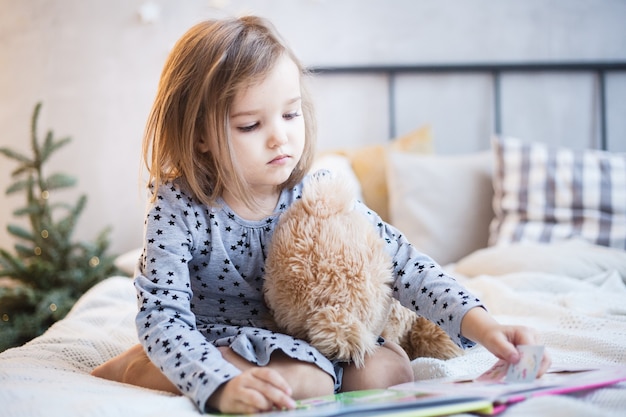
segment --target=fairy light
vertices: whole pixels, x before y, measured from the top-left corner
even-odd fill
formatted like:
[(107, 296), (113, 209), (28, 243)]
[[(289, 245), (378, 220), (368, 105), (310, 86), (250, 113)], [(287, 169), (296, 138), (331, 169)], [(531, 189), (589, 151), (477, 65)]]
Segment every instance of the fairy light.
[(34, 250), (35, 255), (40, 256), (42, 253), (42, 249), (39, 247), (35, 247)]
[(5, 314), (2, 315), (2, 321), (7, 322), (10, 320), (9, 315), (5, 313)]
[(89, 261), (89, 265), (92, 267), (97, 267), (99, 265), (100, 261), (98, 257), (97, 256), (93, 256)]
[(49, 234), (49, 232), (45, 229), (41, 231), (41, 235), (44, 239), (48, 238)]
[(57, 311), (57, 305), (55, 303), (51, 303), (49, 307), (50, 311), (54, 312)]
[(41, 197), (43, 200), (47, 200), (49, 197), (49, 191), (45, 190), (41, 192)]

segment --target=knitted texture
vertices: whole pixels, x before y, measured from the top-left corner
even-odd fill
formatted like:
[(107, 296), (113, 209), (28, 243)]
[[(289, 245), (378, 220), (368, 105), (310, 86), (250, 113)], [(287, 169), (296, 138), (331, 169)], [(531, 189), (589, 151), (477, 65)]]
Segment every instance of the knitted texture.
[[(134, 326), (136, 307), (135, 291), (129, 278), (112, 277), (94, 287), (81, 298), (66, 318), (56, 323), (43, 335), (21, 347), (8, 350), (0, 354), (0, 401), (3, 417), (50, 415), (151, 416), (157, 415), (198, 416), (197, 410), (187, 398), (95, 378), (88, 373), (96, 366), (138, 342)], [(513, 273), (496, 277), (486, 276), (459, 280), (483, 300), (490, 311), (500, 322), (535, 327), (546, 345), (556, 366), (575, 366), (601, 364), (626, 364), (626, 318), (624, 277), (611, 270), (583, 279), (576, 279), (565, 276), (538, 272)], [(511, 417), (526, 415), (552, 416), (557, 409), (565, 416), (619, 416), (626, 407), (626, 383), (613, 386), (574, 396), (557, 396), (532, 399), (509, 408), (502, 416)], [(478, 345), (460, 357), (446, 361), (422, 358), (412, 362), (416, 379), (447, 377), (476, 376), (488, 369), (497, 359)]]

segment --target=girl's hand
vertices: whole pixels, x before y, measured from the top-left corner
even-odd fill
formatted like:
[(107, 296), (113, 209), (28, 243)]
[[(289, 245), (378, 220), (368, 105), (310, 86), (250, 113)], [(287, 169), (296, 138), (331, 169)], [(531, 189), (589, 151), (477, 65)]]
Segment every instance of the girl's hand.
[[(482, 345), (497, 357), (511, 363), (518, 363), (520, 356), (516, 348), (519, 345), (536, 345), (541, 344), (537, 335), (532, 329), (522, 326), (502, 325), (498, 323), (482, 308), (474, 308), (467, 313), (462, 322), (461, 326), (462, 334), (469, 339), (474, 341)], [(544, 353), (539, 370), (538, 377), (544, 374), (550, 366), (551, 360), (547, 350), (544, 349)]]
[(235, 413), (242, 414), (255, 413), (277, 409), (295, 409), (295, 402), (291, 397), (291, 389), (283, 377), (275, 370), (266, 367), (250, 368), (223, 385), (211, 396), (208, 402), (210, 406), (219, 410), (223, 413)]

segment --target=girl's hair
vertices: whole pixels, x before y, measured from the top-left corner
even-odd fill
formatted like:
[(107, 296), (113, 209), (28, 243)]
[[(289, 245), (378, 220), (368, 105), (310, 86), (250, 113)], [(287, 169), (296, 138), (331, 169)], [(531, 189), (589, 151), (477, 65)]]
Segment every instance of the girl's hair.
[[(263, 80), (285, 53), (299, 68), (302, 76), (306, 74), (305, 68), (267, 20), (257, 17), (249, 17), (205, 21), (190, 28), (175, 45), (167, 60), (161, 75), (156, 97), (148, 119), (143, 144), (143, 158), (149, 174), (148, 185), (156, 187), (181, 176), (199, 201), (213, 206), (225, 188), (250, 208), (256, 207), (256, 203), (245, 182), (230, 146), (229, 114), (236, 92)], [(279, 188), (290, 187), (300, 182), (311, 166), (315, 147), (315, 126), (312, 105), (301, 78), (302, 111), (305, 123), (305, 142), (303, 154), (292, 174)], [(210, 151), (205, 153), (198, 151), (198, 144), (202, 139), (209, 144)]]

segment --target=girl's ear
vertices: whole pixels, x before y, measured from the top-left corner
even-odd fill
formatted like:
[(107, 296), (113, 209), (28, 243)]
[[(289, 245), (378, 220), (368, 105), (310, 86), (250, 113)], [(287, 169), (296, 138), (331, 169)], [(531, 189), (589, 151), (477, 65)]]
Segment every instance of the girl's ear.
[(198, 151), (202, 153), (206, 153), (210, 151), (210, 147), (208, 141), (204, 137), (200, 137), (196, 145)]

